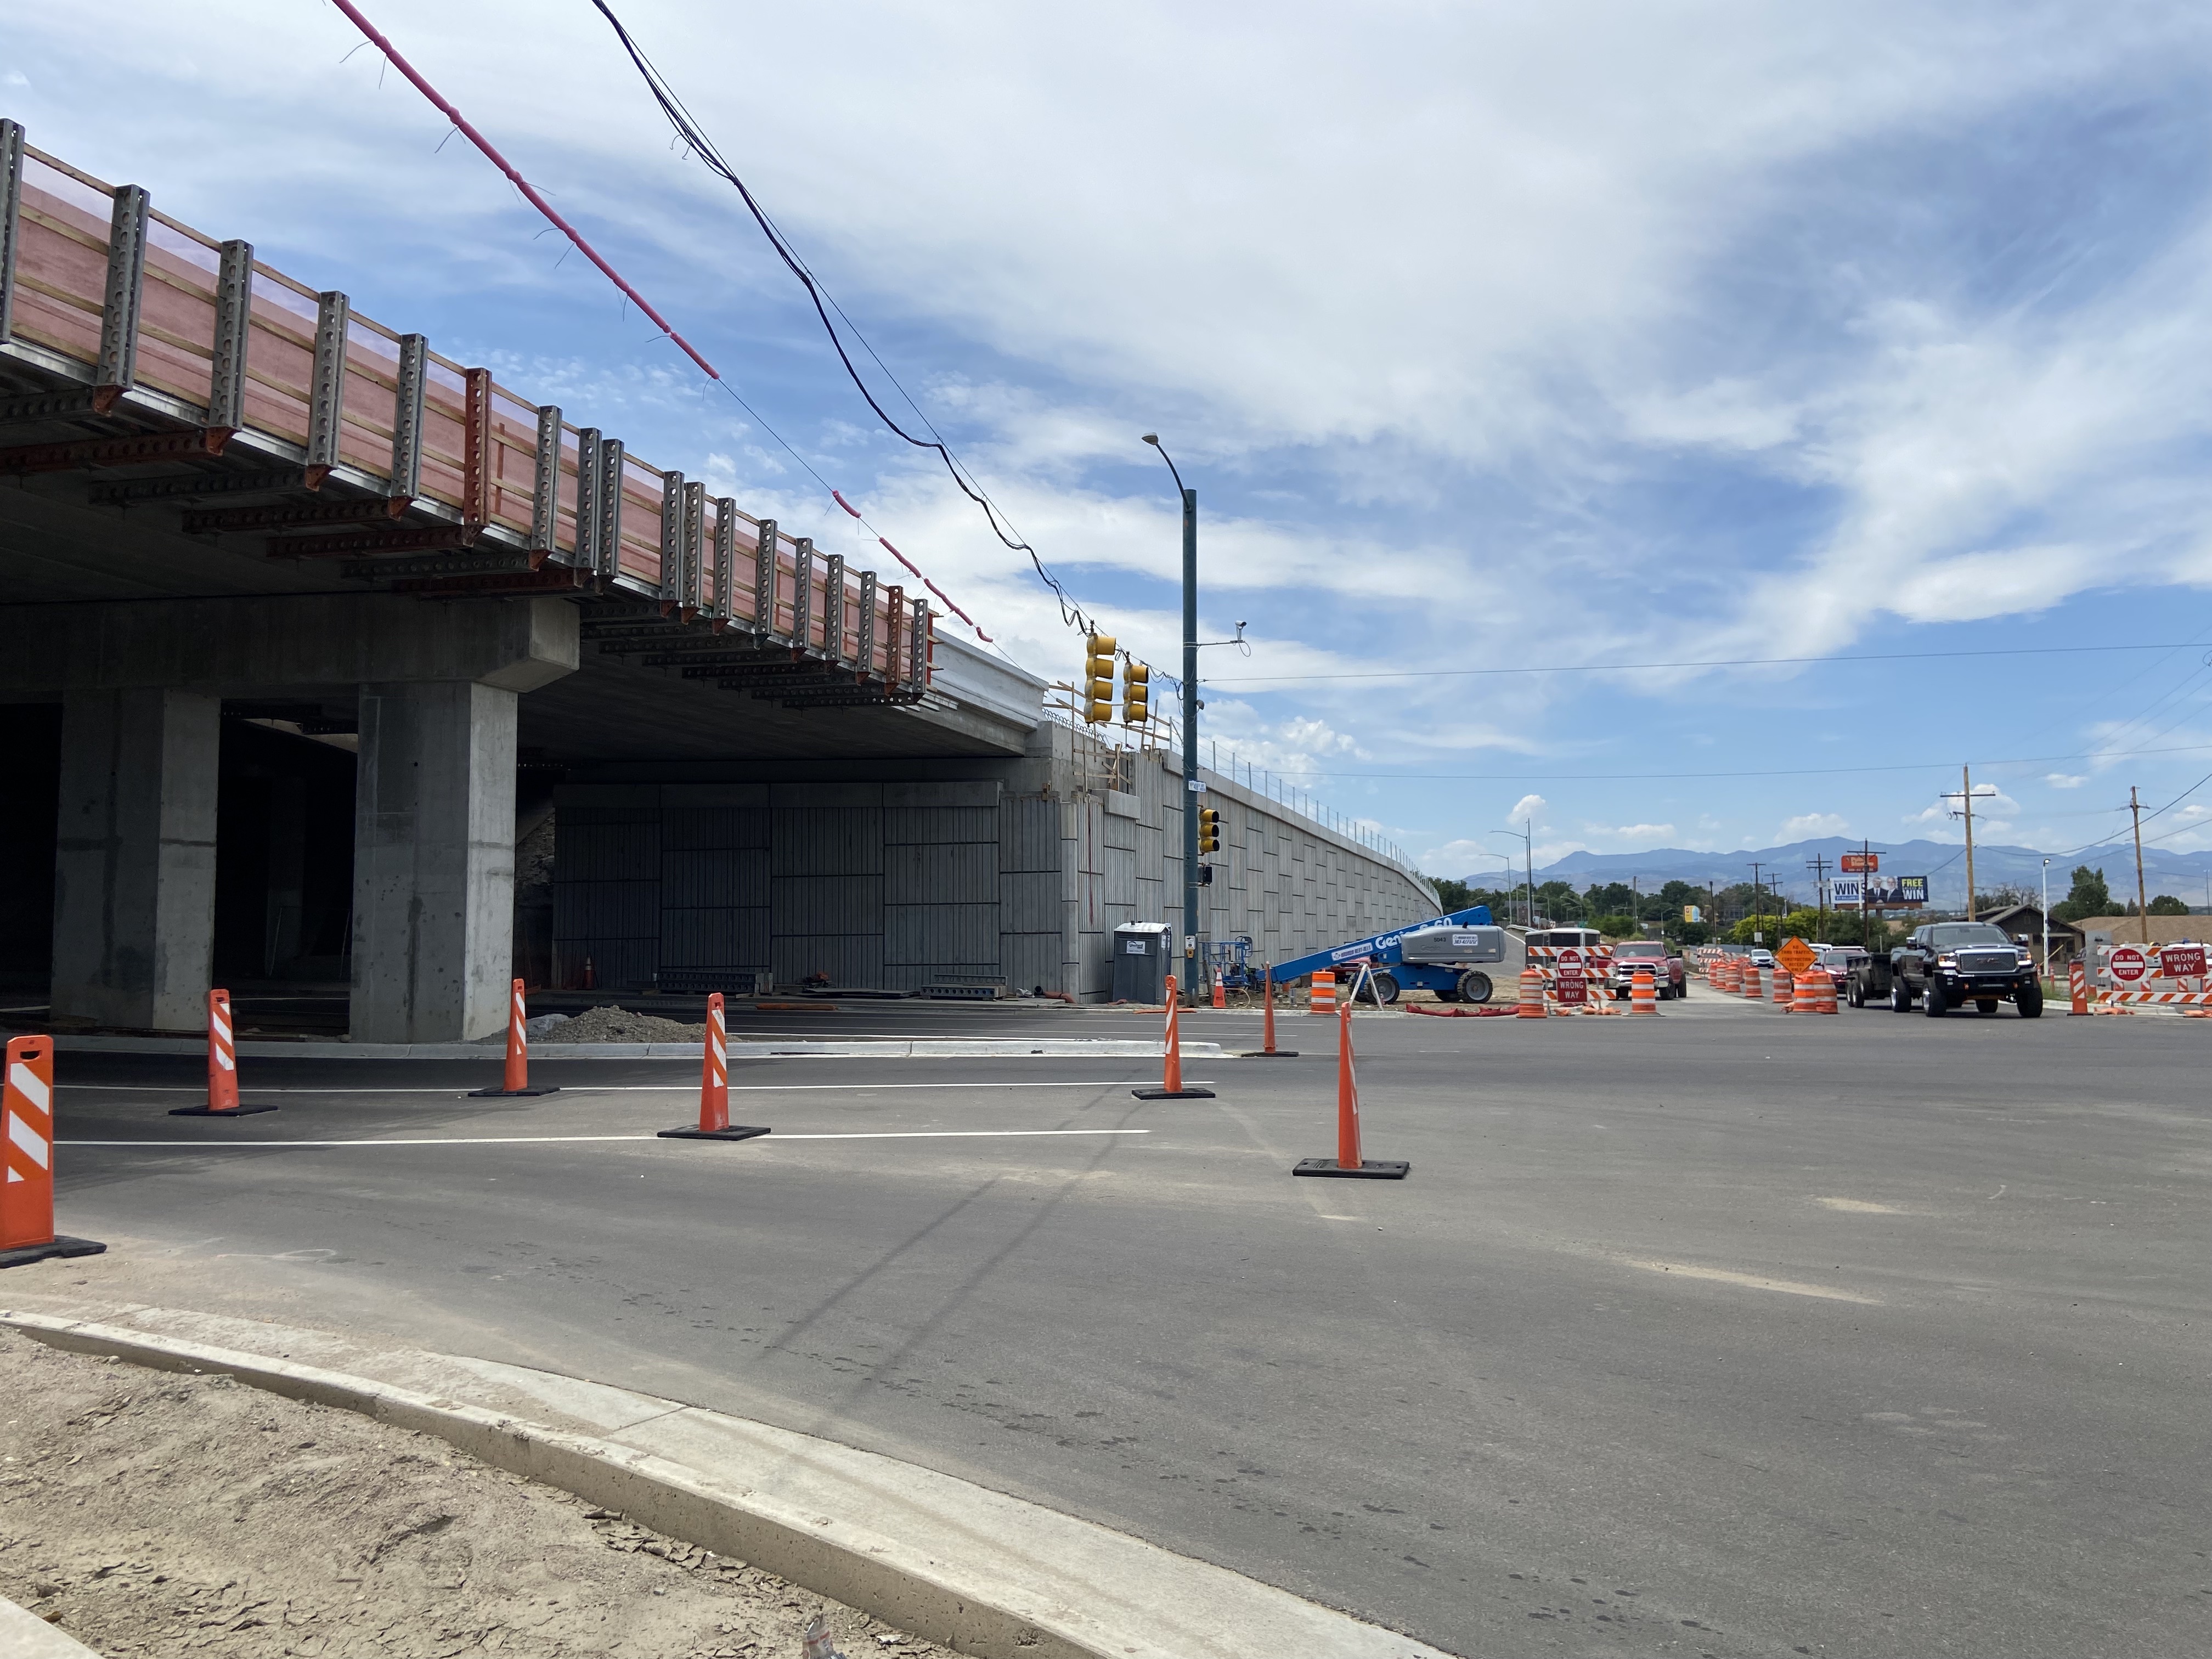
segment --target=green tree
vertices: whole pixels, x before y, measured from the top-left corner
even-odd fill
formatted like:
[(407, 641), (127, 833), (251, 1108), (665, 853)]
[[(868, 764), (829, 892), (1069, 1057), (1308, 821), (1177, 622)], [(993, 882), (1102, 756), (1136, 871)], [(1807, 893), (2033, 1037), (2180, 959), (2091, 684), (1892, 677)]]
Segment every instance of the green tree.
[(1625, 913), (1598, 915), (1592, 923), (1601, 933), (1614, 939), (1638, 937), (1641, 929), (1633, 917)]
[[(2184, 901), (2172, 896), (2162, 894), (2151, 898), (2148, 908), (2150, 915), (2187, 915), (2190, 908)], [(2131, 905), (2128, 913), (2131, 915), (2135, 914), (2136, 907)]]
[(1452, 913), (1464, 909), (1481, 902), (1474, 896), (1475, 890), (1466, 882), (1449, 878), (1431, 876), (1426, 878), (1436, 890), (1444, 913)]
[(2090, 917), (2116, 914), (2104, 871), (2084, 866), (2075, 867), (2071, 873), (2071, 888), (2065, 900), (2051, 907), (2051, 915), (2056, 920), (2071, 922)]

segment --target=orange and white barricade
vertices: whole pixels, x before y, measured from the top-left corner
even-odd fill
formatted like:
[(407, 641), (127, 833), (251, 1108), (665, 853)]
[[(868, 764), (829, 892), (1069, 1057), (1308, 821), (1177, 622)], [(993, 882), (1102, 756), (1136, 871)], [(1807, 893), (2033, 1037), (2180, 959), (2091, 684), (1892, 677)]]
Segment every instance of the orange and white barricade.
[(727, 1050), (725, 998), (720, 992), (708, 995), (702, 1055), (702, 1086), (697, 1124), (658, 1132), (659, 1138), (736, 1140), (758, 1137), (771, 1133), (767, 1127), (731, 1125), (728, 1116)]
[(204, 1104), (172, 1109), (170, 1115), (235, 1117), (277, 1110), (274, 1104), (240, 1105), (234, 1018), (228, 990), (215, 988), (207, 994), (208, 1042), (207, 1062), (208, 1097)]
[(56, 1257), (74, 1257), (102, 1253), (105, 1244), (56, 1234), (54, 1224), (53, 1043), (48, 1036), (27, 1036), (9, 1039), (5, 1048), (4, 1073), (0, 1075), (0, 1160), (4, 1160), (4, 1180), (0, 1180), (0, 1268)]
[(1840, 1010), (1835, 981), (1826, 971), (1816, 969), (1812, 976), (1814, 1005), (1812, 1012), (1821, 1014), (1838, 1014)]
[(1763, 1000), (1765, 994), (1762, 969), (1747, 957), (1742, 959), (1739, 988), (1741, 994), (1747, 1000)]
[(2077, 957), (2070, 963), (2069, 969), (2069, 1015), (2088, 1015), (2092, 1012), (2086, 964)]
[(1795, 992), (1795, 981), (1789, 970), (1778, 965), (1771, 972), (1771, 1003), (1786, 1012), (1791, 1007)]
[(1525, 968), (1520, 976), (1518, 1003), (1516, 1011), (1516, 1018), (1541, 1019), (1548, 1017), (1544, 986), (1544, 977), (1540, 969), (1532, 965)]
[(1632, 1015), (1656, 1015), (1659, 1012), (1656, 1000), (1656, 981), (1650, 969), (1640, 967), (1632, 970), (1630, 997), (1630, 1012)]
[[(1793, 976), (1791, 995), (1787, 1006), (1790, 1012), (1808, 1014), (1818, 1012), (1816, 981), (1827, 983), (1832, 994), (1832, 979), (1824, 971), (1817, 969)], [(1778, 990), (1777, 1001), (1782, 999)]]
[(1330, 969), (1321, 969), (1312, 973), (1310, 999), (1310, 1012), (1316, 1014), (1334, 1014), (1337, 1008), (1337, 990), (1335, 972)]

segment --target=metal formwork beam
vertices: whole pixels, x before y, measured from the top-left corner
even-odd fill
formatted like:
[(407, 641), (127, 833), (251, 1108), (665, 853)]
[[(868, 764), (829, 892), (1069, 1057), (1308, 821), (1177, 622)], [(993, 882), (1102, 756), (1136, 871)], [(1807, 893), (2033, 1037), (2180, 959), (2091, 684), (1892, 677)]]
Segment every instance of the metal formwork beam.
[(114, 189), (99, 357), (94, 374), (96, 407), (103, 413), (134, 386), (143, 286), (149, 201), (148, 192), (137, 185), (121, 185)]
[(183, 533), (198, 534), (274, 530), (317, 525), (370, 523), (398, 516), (406, 504), (377, 496), (340, 501), (293, 501), (189, 512), (181, 516)]
[(603, 582), (612, 582), (620, 574), (620, 532), (625, 457), (623, 441), (609, 438), (601, 441), (599, 453), (599, 486), (596, 503), (597, 534), (595, 549), (597, 574)]
[(727, 497), (716, 500), (716, 526), (713, 547), (709, 601), (706, 608), (710, 617), (726, 621), (732, 617), (732, 583), (735, 568), (735, 522), (738, 515), (735, 500)]
[(753, 628), (756, 633), (768, 637), (776, 637), (776, 550), (779, 537), (778, 523), (773, 518), (759, 520), (757, 528), (757, 550), (753, 582)]
[(663, 473), (663, 493), (659, 516), (660, 547), (659, 596), (664, 604), (680, 604), (684, 589), (684, 477), (680, 471), (672, 471)]
[(688, 612), (696, 613), (702, 608), (702, 589), (704, 576), (704, 484), (687, 482), (683, 490), (682, 519), (683, 580), (678, 599)]
[(82, 388), (67, 391), (31, 393), (0, 398), (0, 425), (38, 424), (59, 420), (82, 419), (100, 412), (100, 402), (96, 392)]
[(811, 632), (811, 588), (813, 562), (813, 544), (811, 538), (794, 538), (794, 589), (793, 616), (791, 636), (793, 645), (802, 652), (808, 648)]
[(492, 422), (493, 379), (489, 370), (479, 368), (464, 370), (465, 420), (463, 515), (465, 523), (486, 525), (492, 520), (494, 485), (493, 464), (495, 448)]
[(904, 641), (905, 599), (902, 586), (886, 585), (886, 627), (884, 678), (887, 684), (897, 684), (902, 680), (901, 662)]
[(253, 257), (252, 244), (234, 239), (222, 245), (216, 276), (216, 324), (211, 366), (208, 424), (211, 427), (234, 430), (244, 426)]
[(350, 301), (343, 292), (329, 291), (318, 295), (318, 319), (310, 391), (305, 483), (309, 489), (319, 489), (337, 461), (343, 416), (346, 340)]
[(0, 343), (8, 341), (12, 336), (12, 310), (20, 247), (20, 214), (25, 144), (24, 128), (13, 119), (0, 119)]
[(550, 552), (556, 549), (562, 421), (559, 406), (547, 405), (539, 407), (535, 456), (531, 543), (532, 548)]
[(590, 572), (598, 569), (598, 544), (601, 434), (598, 428), (580, 428), (578, 436), (577, 492), (574, 517), (576, 543), (573, 559), (578, 567)]
[(410, 501), (420, 493), (428, 362), (427, 338), (419, 333), (401, 336), (396, 385), (390, 492), (394, 500)]
[(354, 580), (437, 579), (465, 575), (526, 574), (538, 569), (543, 556), (524, 549), (493, 550), (434, 553), (411, 557), (386, 557), (352, 561), (341, 565), (340, 575)]
[(824, 596), (823, 622), (823, 653), (833, 665), (843, 663), (844, 591), (845, 561), (842, 556), (830, 555), (825, 558)]
[(168, 459), (221, 455), (231, 434), (222, 428), (191, 428), (179, 431), (111, 438), (71, 441), (0, 449), (0, 473), (36, 473), (71, 471), (93, 467), (143, 465)]
[(479, 527), (466, 526), (441, 526), (422, 528), (271, 538), (265, 547), (268, 556), (285, 558), (345, 558), (386, 554), (404, 554), (472, 546), (480, 534)]
[(209, 471), (132, 481), (95, 481), (88, 487), (88, 497), (92, 505), (126, 507), (143, 501), (195, 499), (213, 496), (265, 493), (297, 489), (301, 480), (297, 468), (250, 473)]
[(862, 675), (873, 675), (876, 640), (876, 605), (878, 594), (878, 577), (873, 569), (862, 571), (860, 577), (860, 614), (859, 619), (857, 662)]

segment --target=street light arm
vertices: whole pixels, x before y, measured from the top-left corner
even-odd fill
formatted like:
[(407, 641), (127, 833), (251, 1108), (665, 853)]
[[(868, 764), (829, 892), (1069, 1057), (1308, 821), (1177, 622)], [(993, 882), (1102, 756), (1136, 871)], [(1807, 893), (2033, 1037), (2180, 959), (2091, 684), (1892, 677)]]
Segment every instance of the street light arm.
[(1177, 486), (1179, 494), (1187, 493), (1187, 489), (1171, 458), (1157, 434), (1148, 434), (1143, 435), (1143, 441), (1156, 448), (1168, 465)]

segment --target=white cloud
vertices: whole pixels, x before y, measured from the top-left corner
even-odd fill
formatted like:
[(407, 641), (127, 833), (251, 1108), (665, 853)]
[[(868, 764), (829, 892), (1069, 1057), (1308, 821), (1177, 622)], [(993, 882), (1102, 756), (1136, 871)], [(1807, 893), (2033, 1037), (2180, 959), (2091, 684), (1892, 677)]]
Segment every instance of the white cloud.
[(2069, 775), (2060, 773), (2045, 774), (2043, 781), (2051, 787), (2065, 790), (2077, 788), (2090, 780), (2087, 775)]
[(1549, 810), (1549, 804), (1541, 794), (1528, 793), (1516, 801), (1505, 815), (1508, 825), (1526, 822), (1541, 820)]
[(1786, 843), (1802, 840), (1843, 835), (1849, 830), (1848, 821), (1841, 815), (1834, 813), (1808, 813), (1790, 817), (1783, 823), (1776, 836), (1777, 843)]

